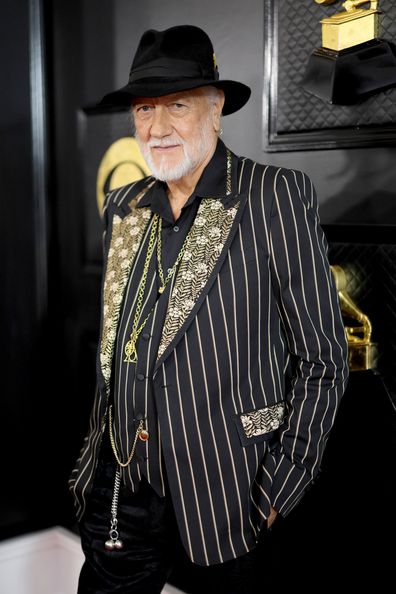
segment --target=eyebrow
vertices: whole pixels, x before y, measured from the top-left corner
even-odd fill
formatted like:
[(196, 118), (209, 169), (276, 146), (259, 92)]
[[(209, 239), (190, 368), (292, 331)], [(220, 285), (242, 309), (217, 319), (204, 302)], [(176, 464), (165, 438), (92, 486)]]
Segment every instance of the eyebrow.
[[(169, 103), (176, 102), (183, 99), (185, 100), (189, 100), (193, 99), (193, 95), (183, 92), (179, 92), (181, 93), (176, 93), (171, 96), (168, 101)], [(157, 98), (154, 97), (141, 97), (143, 98), (138, 98), (132, 101), (132, 106), (134, 107), (137, 105), (148, 104), (152, 102)], [(163, 97), (159, 97), (160, 100)]]

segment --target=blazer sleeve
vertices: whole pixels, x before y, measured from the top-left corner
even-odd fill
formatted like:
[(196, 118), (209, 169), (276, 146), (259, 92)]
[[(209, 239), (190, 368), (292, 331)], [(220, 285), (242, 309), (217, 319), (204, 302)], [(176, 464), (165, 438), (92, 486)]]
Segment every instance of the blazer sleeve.
[(347, 358), (347, 343), (335, 285), (327, 258), (327, 243), (319, 222), (317, 199), (313, 185), (308, 176), (300, 172), (280, 169), (275, 176), (270, 232), (271, 270), (273, 287), (291, 358), (293, 371), (290, 391), (286, 395), (286, 417), (280, 431), (271, 496), (271, 504), (281, 515), (286, 515), (300, 499), (309, 484), (318, 473), (324, 449), (348, 377)]

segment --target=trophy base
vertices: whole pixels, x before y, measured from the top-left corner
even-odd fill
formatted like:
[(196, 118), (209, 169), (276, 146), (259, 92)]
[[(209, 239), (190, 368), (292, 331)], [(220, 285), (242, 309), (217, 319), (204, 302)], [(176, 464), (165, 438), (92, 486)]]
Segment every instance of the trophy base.
[(349, 367), (351, 371), (361, 371), (375, 368), (377, 364), (377, 359), (378, 355), (376, 343), (361, 344), (357, 343), (356, 344), (352, 343), (353, 344), (349, 344)]
[(309, 59), (302, 83), (303, 88), (308, 92), (319, 98), (323, 99), (332, 104), (349, 105), (355, 104), (373, 94), (390, 87), (396, 85), (396, 56), (392, 46), (387, 41), (375, 39), (341, 51), (337, 51), (324, 48), (315, 49)]

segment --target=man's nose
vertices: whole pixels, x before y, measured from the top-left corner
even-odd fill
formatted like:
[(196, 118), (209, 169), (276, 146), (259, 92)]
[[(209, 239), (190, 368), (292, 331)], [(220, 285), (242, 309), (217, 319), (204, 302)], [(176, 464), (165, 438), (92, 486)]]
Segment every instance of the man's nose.
[(165, 107), (163, 106), (156, 106), (153, 115), (150, 132), (151, 136), (158, 138), (163, 137), (172, 133), (172, 128), (169, 115)]

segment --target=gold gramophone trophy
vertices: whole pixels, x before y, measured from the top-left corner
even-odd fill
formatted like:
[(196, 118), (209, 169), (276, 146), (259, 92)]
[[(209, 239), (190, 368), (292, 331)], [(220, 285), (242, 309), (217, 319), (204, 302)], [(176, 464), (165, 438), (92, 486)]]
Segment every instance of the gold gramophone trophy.
[[(322, 47), (315, 49), (309, 59), (302, 85), (308, 92), (331, 103), (345, 105), (354, 104), (374, 93), (378, 92), (396, 84), (396, 56), (394, 47), (388, 42), (379, 38), (381, 12), (378, 8), (379, 0), (345, 0), (342, 11), (322, 20)], [(338, 0), (313, 0), (318, 4), (333, 4)], [(367, 8), (361, 7), (368, 4)]]
[(337, 265), (331, 266), (338, 293), (340, 306), (344, 321), (346, 334), (348, 342), (349, 358), (349, 366), (351, 371), (361, 371), (375, 368), (377, 357), (377, 344), (372, 342), (371, 338), (372, 332), (372, 325), (368, 316), (363, 313), (347, 292), (347, 275), (343, 268)]

